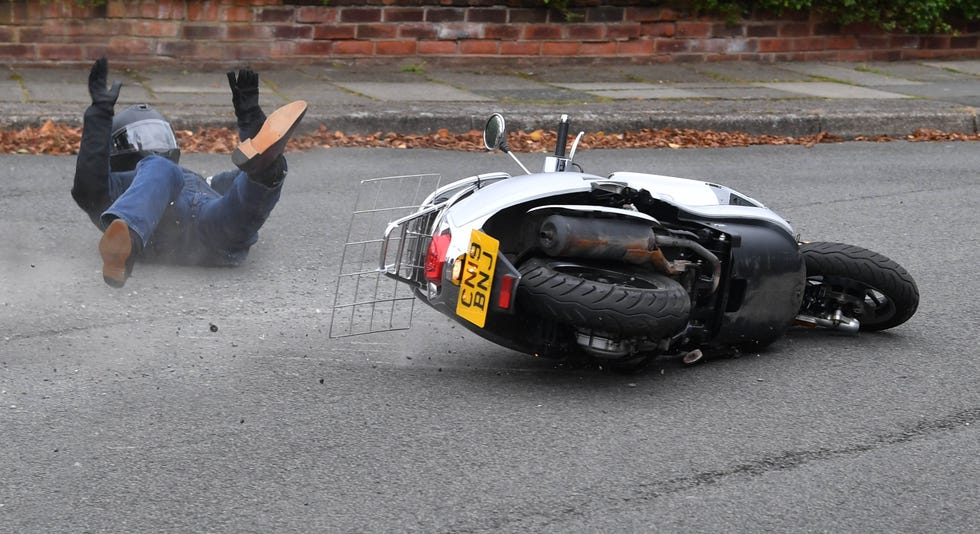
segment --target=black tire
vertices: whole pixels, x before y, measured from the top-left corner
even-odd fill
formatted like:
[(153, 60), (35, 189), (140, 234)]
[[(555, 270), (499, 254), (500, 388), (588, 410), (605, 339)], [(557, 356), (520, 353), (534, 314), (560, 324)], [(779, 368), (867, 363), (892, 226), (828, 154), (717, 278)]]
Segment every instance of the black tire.
[(683, 286), (668, 277), (629, 266), (608, 267), (549, 259), (533, 258), (519, 266), (522, 277), (518, 290), (518, 300), (527, 308), (542, 316), (564, 324), (588, 328), (616, 335), (634, 335), (645, 334), (654, 337), (674, 335), (686, 326), (691, 305), (689, 296)]
[(818, 283), (834, 287), (863, 299), (863, 305), (859, 315), (860, 329), (866, 331), (879, 331), (897, 326), (905, 322), (914, 315), (919, 303), (919, 293), (915, 282), (908, 272), (896, 262), (881, 254), (853, 245), (829, 242), (812, 242), (801, 245), (800, 250), (805, 260), (808, 284)]

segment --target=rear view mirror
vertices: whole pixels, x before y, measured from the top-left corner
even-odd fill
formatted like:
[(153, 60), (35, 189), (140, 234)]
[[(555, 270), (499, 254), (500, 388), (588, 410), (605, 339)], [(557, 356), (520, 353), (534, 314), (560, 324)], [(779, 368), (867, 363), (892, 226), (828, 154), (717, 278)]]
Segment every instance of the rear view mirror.
[(489, 118), (484, 131), (484, 142), (486, 149), (493, 151), (506, 145), (506, 137), (505, 122), (503, 117), (500, 113), (495, 113)]

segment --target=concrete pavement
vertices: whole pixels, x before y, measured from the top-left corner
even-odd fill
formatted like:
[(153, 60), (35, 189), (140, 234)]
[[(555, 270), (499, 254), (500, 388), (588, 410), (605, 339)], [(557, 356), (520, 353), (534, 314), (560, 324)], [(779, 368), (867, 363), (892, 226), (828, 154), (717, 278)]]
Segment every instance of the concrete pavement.
[[(365, 66), (327, 65), (298, 65), (260, 71), (263, 106), (267, 112), (288, 101), (305, 98), (311, 106), (302, 126), (307, 132), (320, 126), (349, 133), (395, 132), (428, 133), (443, 128), (456, 133), (482, 128), (490, 112), (504, 112), (512, 129), (553, 129), (561, 112), (571, 114), (574, 130), (617, 132), (647, 128), (686, 128), (795, 136), (826, 132), (847, 138), (863, 135), (905, 135), (921, 128), (970, 133), (978, 132), (977, 110), (980, 106), (980, 60), (864, 63), (752, 63), (740, 62), (645, 65), (625, 64), (523, 67), (398, 64)], [(234, 125), (225, 72), (158, 66), (135, 69), (114, 68), (110, 58), (110, 78), (124, 81), (119, 105), (149, 101), (181, 129)], [(0, 77), (0, 129), (40, 125), (47, 120), (78, 125), (87, 102), (87, 67), (49, 68), (5, 65), (6, 75)]]

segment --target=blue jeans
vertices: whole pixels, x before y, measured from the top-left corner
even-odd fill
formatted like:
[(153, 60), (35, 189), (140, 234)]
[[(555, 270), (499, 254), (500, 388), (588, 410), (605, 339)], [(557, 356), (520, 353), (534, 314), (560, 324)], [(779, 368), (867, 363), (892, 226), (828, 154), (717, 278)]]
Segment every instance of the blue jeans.
[[(271, 188), (249, 180), (245, 173), (238, 171), (222, 173), (213, 178), (214, 189), (199, 175), (159, 156), (150, 156), (140, 161), (130, 184), (119, 183), (110, 185), (110, 196), (116, 197), (113, 203), (100, 217), (104, 228), (114, 219), (121, 219), (142, 238), (143, 248), (141, 258), (182, 264), (224, 266), (240, 265), (246, 258), (249, 248), (258, 240), (258, 232), (279, 200), (282, 183)], [(112, 189), (124, 189), (117, 193)]]

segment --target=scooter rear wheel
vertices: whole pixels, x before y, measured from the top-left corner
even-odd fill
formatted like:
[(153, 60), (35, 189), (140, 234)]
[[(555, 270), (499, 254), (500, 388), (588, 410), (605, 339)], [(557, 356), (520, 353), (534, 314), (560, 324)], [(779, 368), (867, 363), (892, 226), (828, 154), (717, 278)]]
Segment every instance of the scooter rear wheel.
[(691, 304), (689, 295), (679, 283), (666, 276), (628, 265), (601, 265), (532, 257), (519, 267), (522, 277), (518, 290), (518, 302), (539, 315), (562, 323), (622, 336), (645, 335), (656, 338), (673, 335), (682, 330), (687, 324)]

